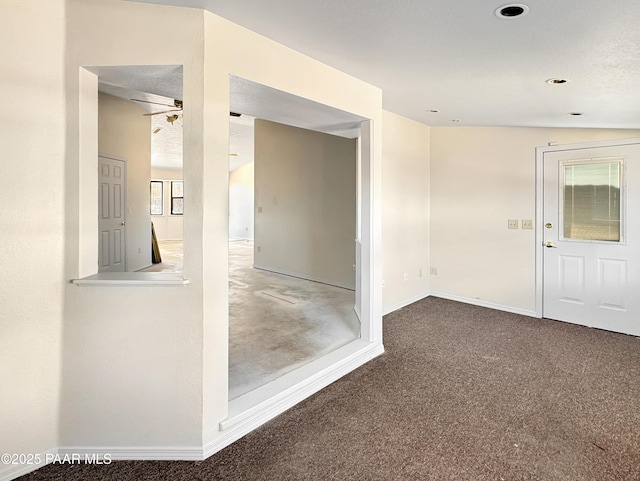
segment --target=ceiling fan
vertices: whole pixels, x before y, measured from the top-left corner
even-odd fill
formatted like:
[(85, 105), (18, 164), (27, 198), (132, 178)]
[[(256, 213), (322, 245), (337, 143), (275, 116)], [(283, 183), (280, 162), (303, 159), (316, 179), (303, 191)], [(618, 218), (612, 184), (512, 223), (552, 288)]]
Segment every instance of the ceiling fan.
[(173, 105), (166, 103), (155, 102), (146, 100), (136, 99), (129, 99), (132, 101), (157, 105), (168, 107), (172, 109), (149, 113), (144, 113), (143, 116), (151, 116), (169, 113), (172, 112), (181, 112), (183, 109), (183, 101), (175, 98)]

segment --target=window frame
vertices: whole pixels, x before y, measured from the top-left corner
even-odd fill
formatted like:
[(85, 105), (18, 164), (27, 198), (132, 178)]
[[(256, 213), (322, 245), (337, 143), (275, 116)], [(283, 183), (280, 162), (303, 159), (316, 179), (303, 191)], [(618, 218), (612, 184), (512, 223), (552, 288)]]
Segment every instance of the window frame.
[[(626, 211), (627, 207), (626, 202), (626, 159), (623, 157), (606, 157), (602, 158), (579, 159), (559, 161), (559, 171), (558, 186), (559, 190), (558, 201), (559, 220), (558, 240), (566, 242), (590, 243), (627, 245), (626, 232)], [(613, 240), (589, 239), (568, 237), (564, 236), (565, 223), (564, 214), (565, 216), (564, 193), (566, 180), (565, 175), (565, 167), (575, 165), (603, 164), (605, 163), (615, 163), (619, 164), (619, 177), (620, 181), (619, 192), (619, 202), (620, 206), (619, 217), (619, 240)]]
[[(150, 215), (155, 216), (164, 216), (164, 181), (160, 180), (150, 180)], [(153, 213), (153, 184), (160, 184), (160, 213)]]
[[(171, 198), (170, 211), (171, 215), (184, 215), (184, 180), (171, 180)], [(177, 188), (178, 184), (180, 185), (179, 189)], [(177, 192), (174, 195), (174, 189)], [(175, 211), (180, 210), (179, 213)], [(179, 210), (177, 207), (179, 204)]]

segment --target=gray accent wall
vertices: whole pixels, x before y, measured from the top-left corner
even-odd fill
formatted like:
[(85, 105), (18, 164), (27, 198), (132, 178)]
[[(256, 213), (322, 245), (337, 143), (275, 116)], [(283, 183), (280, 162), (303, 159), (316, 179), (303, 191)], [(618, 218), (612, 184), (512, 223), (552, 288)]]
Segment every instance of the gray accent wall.
[(355, 140), (289, 126), (263, 120), (255, 120), (255, 267), (348, 288), (355, 289), (355, 274), (353, 268), (355, 260), (356, 215), (356, 173), (357, 145)]

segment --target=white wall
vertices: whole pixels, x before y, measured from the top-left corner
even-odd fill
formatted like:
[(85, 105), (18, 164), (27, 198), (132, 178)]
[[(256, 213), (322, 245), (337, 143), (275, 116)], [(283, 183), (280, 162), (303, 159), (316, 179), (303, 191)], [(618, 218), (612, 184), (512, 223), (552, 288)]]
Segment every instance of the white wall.
[[(22, 299), (26, 291), (61, 302), (60, 290), (64, 289), (64, 324), (59, 445), (76, 450), (93, 448), (123, 456), (195, 458), (221, 448), (242, 434), (219, 431), (219, 423), (228, 415), (228, 191), (229, 107), (229, 74), (235, 75), (374, 120), (374, 161), (371, 172), (373, 240), (369, 248), (376, 287), (379, 280), (379, 220), (381, 96), (380, 90), (209, 13), (198, 10), (107, 0), (66, 0), (66, 12), (47, 6), (41, 23), (18, 22), (15, 32), (53, 32), (46, 45), (60, 45), (54, 56), (28, 35), (27, 47), (10, 57), (24, 67), (23, 85), (38, 85), (43, 73), (60, 72), (63, 43), (67, 45), (64, 79), (60, 73), (45, 89), (48, 95), (40, 98), (31, 89), (18, 89), (16, 111), (26, 105), (29, 118), (19, 125), (38, 126), (33, 119), (47, 119), (38, 130), (25, 133), (21, 169), (31, 164), (43, 180), (32, 184), (34, 221), (28, 225), (29, 233), (39, 234), (37, 241), (24, 243), (40, 268), (46, 259), (52, 275), (23, 277), (15, 299)], [(98, 242), (92, 242), (97, 214), (97, 196), (91, 176), (97, 169), (94, 155), (80, 155), (96, 149), (97, 127), (80, 112), (81, 66), (183, 64), (184, 84), (185, 277), (191, 281), (187, 287), (77, 287), (68, 280), (92, 273), (82, 260), (93, 258)], [(33, 302), (35, 311), (19, 314), (47, 335), (45, 348), (33, 353), (36, 360), (47, 354), (46, 380), (35, 393), (25, 392), (20, 404), (39, 396), (54, 399), (58, 378), (53, 375), (56, 363), (49, 329), (60, 321), (54, 305)], [(47, 422), (55, 415), (26, 408), (20, 422), (32, 427), (40, 444), (49, 438)], [(59, 161), (54, 176), (42, 171), (42, 148), (37, 154), (28, 148), (38, 136), (46, 140), (47, 152)], [(368, 310), (374, 320), (374, 342), (381, 346), (378, 298), (372, 289), (373, 302)], [(51, 226), (50, 249), (60, 251), (53, 262), (42, 250), (43, 229)], [(66, 102), (66, 137), (63, 145), (63, 125), (49, 120), (64, 115), (63, 94)], [(66, 38), (49, 21), (65, 16)], [(26, 328), (24, 338), (41, 348), (32, 329)], [(52, 200), (42, 211), (42, 196), (51, 194)], [(51, 117), (41, 111), (42, 105), (51, 105)], [(42, 73), (32, 58), (42, 58)], [(85, 104), (94, 107), (89, 91)], [(23, 57), (31, 44), (33, 56)], [(37, 449), (40, 445), (33, 442), (26, 447)]]
[[(3, 298), (0, 322), (0, 383), (11, 394), (0, 398), (0, 452), (37, 453), (61, 446), (106, 448), (131, 455), (133, 449), (147, 457), (198, 455), (204, 446), (219, 447), (227, 441), (217, 424), (227, 416), (227, 353), (228, 131), (228, 77), (230, 73), (374, 120), (374, 157), (381, 155), (381, 91), (206, 12), (106, 0), (52, 0), (34, 3), (3, 0), (2, 18), (10, 18), (0, 33), (0, 53), (9, 68), (2, 77), (2, 104), (11, 115), (4, 117), (5, 134), (0, 139), (1, 171), (6, 186), (0, 192), (5, 208), (0, 211), (3, 229), (0, 277)], [(96, 219), (97, 201), (84, 203), (95, 183), (80, 184), (81, 146), (87, 139), (78, 132), (95, 128), (79, 120), (79, 68), (83, 65), (134, 65), (138, 64), (183, 64), (185, 68), (185, 187), (187, 191), (185, 225), (185, 274), (192, 282), (187, 288), (81, 288), (68, 283), (81, 273), (83, 228)], [(638, 131), (576, 131), (572, 130), (431, 128), (431, 265), (439, 268), (439, 275), (431, 277), (432, 289), (470, 299), (479, 293), (492, 303), (525, 310), (533, 308), (533, 241), (528, 232), (506, 230), (507, 217), (530, 218), (534, 212), (534, 147), (551, 141), (564, 142), (640, 136)], [(380, 163), (373, 168), (374, 224), (380, 211)], [(371, 255), (379, 263), (380, 247), (376, 244)], [(379, 272), (374, 262), (374, 278), (379, 282)], [(1, 465), (1, 476), (10, 471)]]
[[(0, 54), (4, 67), (0, 83), (0, 100), (5, 111), (0, 122), (3, 131), (0, 137), (0, 175), (3, 181), (0, 197), (3, 207), (0, 211), (1, 234), (0, 239), (0, 282), (2, 294), (0, 308), (0, 384), (3, 393), (0, 397), (0, 453), (43, 453), (56, 447), (58, 443), (58, 422), (62, 323), (63, 267), (65, 237), (64, 178), (65, 174), (64, 87), (64, 1), (26, 2), (19, 0), (3, 0), (0, 7), (0, 15), (4, 20), (0, 35)], [(0, 478), (17, 476), (26, 467), (0, 464)], [(46, 32), (46, 40), (41, 36), (33, 32)]]
[(383, 111), (382, 212), (383, 276), (384, 280), (383, 297), (383, 312), (387, 313), (429, 295), (429, 228), (430, 162), (430, 128), (424, 125), (389, 112)]
[(355, 261), (356, 215), (356, 140), (256, 119), (255, 124), (255, 226), (254, 266), (260, 268), (353, 289), (355, 288), (355, 274), (353, 268)]
[(431, 276), (431, 289), (433, 294), (481, 303), (518, 312), (533, 314), (535, 310), (535, 230), (507, 230), (507, 219), (535, 219), (535, 148), (552, 142), (569, 143), (640, 136), (640, 131), (525, 128), (444, 128), (432, 127), (431, 132), (431, 267), (436, 268), (439, 274)]
[(161, 169), (152, 167), (151, 172), (151, 180), (163, 180), (164, 202), (163, 216), (159, 216), (155, 215), (151, 216), (151, 220), (154, 224), (157, 240), (183, 240), (183, 215), (171, 215), (171, 180), (183, 180), (183, 171), (174, 169)]
[[(66, 217), (64, 271), (58, 276), (65, 287), (65, 310), (63, 371), (60, 422), (60, 443), (61, 447), (112, 448), (149, 450), (158, 455), (159, 450), (179, 447), (183, 456), (200, 453), (202, 444), (203, 362), (202, 197), (203, 159), (202, 138), (204, 31), (202, 11), (106, 0), (68, 0), (67, 5), (66, 58), (67, 160), (64, 184), (67, 195), (64, 210)], [(80, 68), (85, 66), (147, 64), (184, 65), (185, 138), (184, 157), (187, 212), (193, 213), (184, 228), (189, 234), (185, 241), (185, 275), (192, 281), (188, 287), (78, 287), (68, 282), (80, 274), (79, 238), (97, 217), (97, 196), (92, 189), (83, 192), (79, 171), (96, 172), (94, 157), (79, 154), (92, 149), (91, 125), (79, 116)], [(98, 242), (82, 246), (85, 251), (95, 251)], [(148, 199), (148, 185), (142, 190)]]
[(151, 123), (150, 118), (143, 116), (144, 111), (131, 102), (100, 92), (98, 104), (98, 147), (100, 154), (126, 161), (126, 237), (126, 261), (127, 271), (136, 271), (151, 265), (151, 228), (149, 186), (151, 167), (150, 169)]
[[(206, 37), (205, 60), (205, 106), (204, 129), (207, 134), (204, 140), (205, 178), (206, 191), (203, 198), (203, 229), (207, 250), (202, 253), (205, 272), (204, 309), (205, 317), (205, 359), (204, 438), (209, 450), (218, 448), (225, 439), (218, 426), (220, 415), (227, 406), (226, 390), (220, 388), (225, 385), (227, 358), (227, 300), (228, 277), (220, 274), (227, 270), (228, 222), (229, 84), (229, 74), (234, 75), (372, 120), (373, 140), (371, 144), (373, 164), (365, 173), (366, 193), (372, 192), (371, 214), (366, 220), (363, 250), (363, 256), (371, 260), (371, 276), (363, 276), (368, 288), (362, 300), (367, 321), (372, 320), (372, 345), (381, 346), (382, 333), (378, 290), (381, 282), (380, 261), (380, 179), (382, 94), (379, 89), (311, 59), (205, 11), (204, 17)], [(369, 243), (368, 223), (372, 224), (372, 239)]]
[(254, 162), (239, 167), (229, 173), (229, 239), (254, 239), (254, 191), (255, 187), (254, 170)]

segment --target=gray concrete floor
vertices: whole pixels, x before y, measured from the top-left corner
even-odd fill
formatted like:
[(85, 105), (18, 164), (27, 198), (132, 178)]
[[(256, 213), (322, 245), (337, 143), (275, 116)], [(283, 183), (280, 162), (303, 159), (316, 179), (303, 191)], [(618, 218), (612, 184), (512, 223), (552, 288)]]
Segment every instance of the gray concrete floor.
[[(234, 399), (338, 348), (358, 338), (360, 331), (360, 323), (353, 309), (355, 301), (354, 291), (253, 268), (253, 241), (229, 241), (229, 398)], [(159, 241), (162, 263), (144, 270), (154, 272), (182, 272), (182, 241)]]
[(253, 268), (253, 241), (231, 241), (229, 245), (230, 279), (230, 291), (229, 310), (230, 317), (229, 374), (229, 398), (233, 399), (272, 380), (359, 338), (360, 325), (353, 309), (355, 301), (355, 292), (350, 290), (288, 276), (273, 273)]
[(179, 273), (183, 272), (183, 241), (178, 241), (167, 240), (163, 241), (159, 241), (158, 243), (160, 251), (161, 262), (140, 270), (142, 272), (166, 272)]

